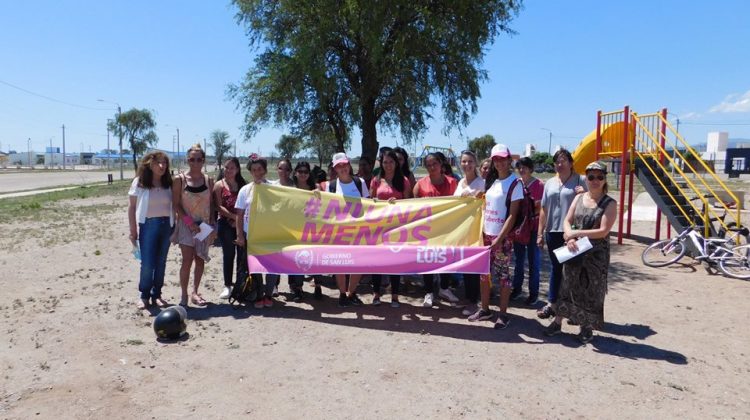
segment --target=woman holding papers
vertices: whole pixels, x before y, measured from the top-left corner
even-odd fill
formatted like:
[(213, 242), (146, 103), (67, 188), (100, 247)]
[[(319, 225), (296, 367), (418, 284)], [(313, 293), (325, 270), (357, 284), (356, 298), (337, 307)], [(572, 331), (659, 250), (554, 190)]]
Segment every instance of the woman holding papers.
[(609, 246), (609, 234), (616, 217), (616, 201), (607, 195), (606, 166), (598, 162), (593, 162), (586, 167), (586, 181), (588, 192), (575, 197), (564, 221), (564, 238), (567, 249), (574, 253), (578, 251), (577, 241), (587, 237), (593, 248), (566, 262), (563, 267), (564, 281), (561, 286), (556, 306), (556, 317), (543, 332), (550, 337), (561, 332), (561, 323), (563, 316), (581, 326), (578, 338), (584, 345), (593, 339), (593, 329), (603, 326), (604, 301), (607, 290), (607, 276), (610, 257)]
[[(213, 202), (212, 198), (213, 180), (202, 172), (203, 165), (205, 160), (205, 153), (200, 144), (195, 144), (187, 152), (189, 169), (187, 173), (180, 174), (173, 179), (173, 201), (177, 219), (172, 237), (172, 243), (179, 244), (182, 255), (182, 261), (179, 275), (182, 292), (180, 305), (187, 306), (188, 298), (188, 287), (190, 271), (195, 262), (193, 287), (190, 299), (193, 304), (204, 307), (207, 303), (198, 290), (204, 270), (205, 262), (210, 261), (209, 252), (209, 246), (213, 241), (215, 234), (214, 222), (211, 218)], [(211, 233), (206, 236), (207, 231)]]

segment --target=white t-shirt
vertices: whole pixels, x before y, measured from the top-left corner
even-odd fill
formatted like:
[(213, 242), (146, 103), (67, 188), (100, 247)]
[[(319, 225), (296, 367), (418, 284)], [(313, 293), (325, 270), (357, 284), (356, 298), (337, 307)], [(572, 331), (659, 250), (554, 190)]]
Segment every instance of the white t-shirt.
[(348, 183), (344, 183), (337, 179), (336, 194), (341, 195), (348, 197), (360, 197), (369, 198), (369, 191), (365, 182), (361, 179), (361, 186), (362, 192), (361, 196), (354, 181)]
[[(237, 198), (235, 204), (235, 208), (244, 210), (243, 218), (243, 222), (244, 232), (248, 233), (249, 219), (249, 215), (252, 203), (253, 194), (255, 185), (255, 182), (250, 182), (244, 186), (239, 190)], [(260, 183), (269, 184), (267, 180), (263, 179)]]
[(469, 192), (469, 194), (473, 196), (479, 192), (484, 192), (485, 184), (485, 180), (478, 176), (467, 186), (466, 183), (466, 178), (459, 181), (456, 189), (453, 195), (458, 197), (462, 196), (464, 192)]
[[(485, 194), (486, 204), (484, 215), (484, 233), (494, 236), (499, 235), (507, 215), (506, 199), (507, 193), (513, 181), (517, 179), (516, 175), (512, 174), (503, 180), (496, 180)], [(511, 202), (523, 199), (523, 184), (519, 181), (512, 191)]]

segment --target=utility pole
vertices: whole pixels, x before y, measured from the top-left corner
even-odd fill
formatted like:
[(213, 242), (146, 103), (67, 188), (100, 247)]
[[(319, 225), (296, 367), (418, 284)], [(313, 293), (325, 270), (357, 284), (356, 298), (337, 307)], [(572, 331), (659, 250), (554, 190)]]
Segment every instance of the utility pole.
[(111, 119), (108, 119), (107, 122), (107, 170), (111, 169), (110, 168), (110, 159), (111, 155), (110, 144), (110, 130), (109, 128)]
[(207, 147), (206, 138), (203, 139), (204, 143), (204, 154), (206, 157), (204, 160), (204, 172), (207, 171)]
[(123, 135), (122, 131), (121, 118), (121, 108), (119, 104), (117, 104), (118, 113), (117, 120), (118, 122), (119, 146), (120, 180), (124, 180), (123, 173), (123, 160), (122, 139)]
[(177, 157), (176, 155), (178, 168), (178, 173), (180, 173), (180, 161), (179, 154), (181, 149), (180, 148), (180, 133), (179, 128), (176, 128), (177, 136)]
[(62, 155), (63, 159), (63, 169), (66, 169), (66, 156), (65, 151), (66, 153), (65, 138), (65, 126), (63, 123), (62, 128), (62, 141), (63, 151)]
[(27, 152), (28, 162), (31, 169), (33, 169), (33, 167), (31, 163), (31, 158), (30, 141), (31, 141), (30, 138), (28, 138), (27, 143)]

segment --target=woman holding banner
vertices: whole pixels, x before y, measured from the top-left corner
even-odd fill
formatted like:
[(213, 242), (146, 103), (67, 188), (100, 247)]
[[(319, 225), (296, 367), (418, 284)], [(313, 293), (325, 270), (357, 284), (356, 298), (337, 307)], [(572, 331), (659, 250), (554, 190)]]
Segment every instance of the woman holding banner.
[[(341, 152), (333, 155), (332, 162), (333, 168), (336, 174), (336, 178), (328, 182), (327, 191), (336, 194), (349, 197), (356, 197), (369, 198), (370, 196), (366, 183), (360, 178), (353, 175), (353, 170), (348, 158), (345, 153)], [(350, 274), (348, 288), (346, 282), (346, 275), (342, 274), (336, 274), (336, 281), (340, 292), (339, 301), (339, 307), (358, 306), (364, 305), (362, 301), (357, 295), (356, 290), (361, 278), (361, 274)]]
[[(212, 198), (213, 180), (202, 172), (203, 165), (205, 160), (205, 153), (200, 144), (196, 143), (187, 152), (189, 169), (187, 173), (180, 174), (173, 179), (173, 201), (177, 219), (172, 237), (172, 243), (179, 244), (182, 255), (182, 260), (179, 275), (182, 292), (180, 305), (187, 306), (188, 298), (188, 287), (191, 268), (195, 264), (192, 293), (189, 300), (196, 306), (206, 306), (207, 302), (199, 292), (199, 287), (204, 270), (205, 263), (210, 261), (209, 248), (216, 234), (214, 223), (211, 217), (214, 203)], [(205, 224), (211, 229), (211, 233), (200, 241), (196, 236), (202, 231), (201, 224)]]
[[(394, 151), (390, 150), (382, 154), (379, 162), (381, 170), (376, 177), (372, 178), (370, 189), (375, 200), (386, 200), (392, 203), (400, 199), (406, 199), (411, 197), (411, 186), (408, 179), (402, 173), (397, 154)], [(391, 286), (391, 306), (395, 308), (400, 306), (398, 296), (399, 292), (400, 280), (400, 275), (390, 275), (389, 278)], [(372, 304), (376, 306), (380, 304), (382, 275), (375, 273), (372, 277), (372, 284), (374, 296)]]
[(511, 170), (512, 157), (509, 148), (502, 144), (496, 144), (491, 150), (492, 166), (485, 182), (485, 204), (483, 233), (484, 244), (490, 246), (490, 275), (482, 275), (480, 283), (481, 301), (481, 308), (468, 318), (469, 321), (489, 320), (494, 316), (489, 308), (491, 277), (496, 277), (500, 284), (500, 311), (494, 326), (495, 329), (505, 329), (509, 323), (507, 311), (512, 284), (510, 276), (510, 266), (513, 250), (513, 242), (510, 234), (519, 212), (520, 202), (523, 197), (523, 189), (516, 177)]
[[(254, 153), (250, 155), (247, 167), (254, 180), (240, 189), (235, 205), (235, 211), (239, 217), (242, 217), (243, 223), (236, 223), (237, 245), (242, 247), (242, 254), (244, 257), (244, 275), (248, 275), (246, 239), (249, 226), (249, 220), (253, 197), (253, 192), (256, 185), (261, 184), (269, 184), (265, 177), (267, 173), (267, 161)], [(254, 307), (257, 309), (273, 307), (272, 295), (277, 283), (278, 275), (266, 274), (265, 285), (265, 290), (263, 287), (263, 278), (262, 274), (256, 273), (251, 273), (253, 283), (257, 288), (258, 295)]]
[[(485, 180), (480, 177), (477, 165), (477, 158), (473, 151), (465, 150), (460, 154), (460, 163), (464, 178), (459, 182), (453, 196), (466, 197), (479, 197), (485, 190)], [(470, 304), (462, 311), (463, 315), (468, 316), (473, 314), (479, 309), (478, 304), (480, 297), (479, 274), (463, 274), (463, 279), (465, 290), (465, 296)]]
[(129, 240), (139, 249), (141, 262), (139, 286), (140, 300), (137, 305), (138, 309), (144, 309), (152, 303), (164, 308), (169, 304), (161, 298), (161, 291), (164, 282), (166, 263), (170, 242), (170, 237), (174, 223), (174, 215), (172, 203), (172, 179), (170, 175), (168, 158), (163, 152), (152, 152), (145, 155), (139, 164), (137, 177), (133, 180), (128, 194), (129, 198), (128, 216), (130, 231)]
[[(436, 153), (431, 153), (426, 156), (424, 160), (428, 175), (417, 182), (413, 189), (414, 198), (448, 196), (452, 196), (457, 188), (457, 181), (453, 178), (443, 173), (443, 162)], [(423, 307), (432, 307), (434, 300), (434, 274), (424, 274), (423, 276), (425, 297), (424, 296)], [(438, 296), (452, 303), (456, 303), (460, 300), (453, 294), (449, 288), (449, 277), (445, 276), (441, 276), (440, 285)]]
[[(316, 191), (320, 189), (312, 177), (310, 164), (305, 161), (299, 161), (295, 167), (292, 179), (294, 188), (310, 191)], [(303, 287), (304, 275), (289, 275), (288, 278), (290, 289), (293, 295), (293, 301), (298, 302), (302, 301), (303, 297)], [(315, 286), (314, 297), (318, 300), (322, 298), (322, 291), (318, 280), (318, 276), (315, 276)]]

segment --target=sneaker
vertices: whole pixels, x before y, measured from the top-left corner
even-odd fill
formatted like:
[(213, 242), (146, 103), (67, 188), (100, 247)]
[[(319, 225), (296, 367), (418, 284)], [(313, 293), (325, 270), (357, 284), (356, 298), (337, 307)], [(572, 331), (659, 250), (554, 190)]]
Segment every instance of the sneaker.
[(375, 296), (372, 301), (372, 305), (375, 306), (379, 306), (381, 305), (381, 301), (379, 296)]
[(548, 304), (541, 309), (537, 311), (537, 314), (538, 318), (542, 319), (546, 319), (556, 315), (555, 312), (552, 307), (551, 304)]
[(511, 291), (510, 298), (509, 298), (511, 301), (519, 299), (523, 291), (520, 289), (515, 289), (515, 288)]
[(578, 326), (579, 324), (578, 322), (572, 319), (568, 319), (567, 321), (568, 325), (574, 326)]
[(264, 306), (264, 298), (259, 298), (259, 299), (255, 301), (254, 306), (257, 309), (262, 309)]
[(393, 300), (390, 305), (393, 308), (399, 308), (400, 306), (400, 302), (397, 300)]
[(530, 306), (531, 306), (535, 305), (538, 301), (538, 297), (535, 295), (529, 295), (525, 301), (525, 305)]
[(423, 307), (432, 307), (433, 305), (433, 293), (426, 293), (424, 299), (423, 303)]
[(467, 316), (473, 315), (479, 308), (478, 306), (474, 304), (470, 304), (462, 310), (462, 315)]
[(229, 287), (224, 287), (223, 291), (222, 292), (219, 297), (221, 299), (227, 299), (230, 297), (231, 293), (231, 288)]
[(457, 303), (460, 301), (450, 289), (440, 289), (438, 296), (443, 299), (448, 301), (451, 303)]
[(497, 319), (493, 327), (495, 329), (503, 329), (507, 328), (510, 322), (509, 318), (504, 314), (499, 314)]
[(269, 308), (273, 307), (273, 301), (271, 298), (267, 297), (266, 296), (263, 300), (263, 305), (264, 307)]
[(352, 306), (352, 304), (344, 293), (341, 293), (339, 297), (338, 307), (348, 307)]
[(277, 297), (279, 296), (278, 287), (279, 286), (274, 286), (272, 293), (272, 297)]
[(322, 289), (320, 285), (315, 285), (314, 294), (314, 299), (317, 300), (322, 300), (323, 296), (322, 293)]
[(487, 320), (492, 319), (493, 315), (492, 311), (479, 308), (475, 313), (468, 317), (468, 320), (471, 322)]
[(364, 305), (364, 302), (355, 294), (354, 294), (349, 297), (348, 298), (348, 299), (353, 306), (360, 306)]
[(593, 331), (591, 328), (585, 327), (581, 327), (581, 329), (578, 335), (578, 339), (582, 344), (586, 344), (592, 341), (593, 337)]
[(545, 327), (543, 331), (544, 335), (550, 337), (558, 334), (561, 333), (561, 324), (554, 321), (553, 321), (546, 327)]

